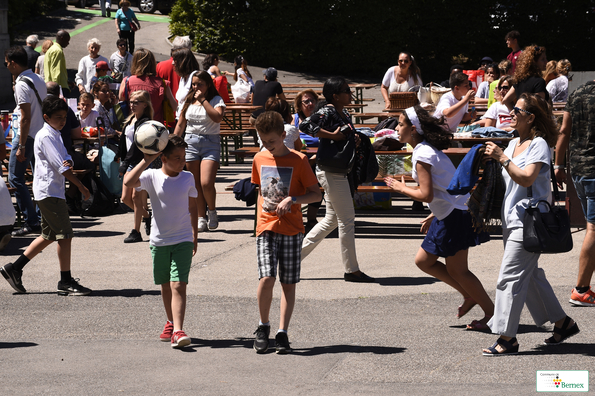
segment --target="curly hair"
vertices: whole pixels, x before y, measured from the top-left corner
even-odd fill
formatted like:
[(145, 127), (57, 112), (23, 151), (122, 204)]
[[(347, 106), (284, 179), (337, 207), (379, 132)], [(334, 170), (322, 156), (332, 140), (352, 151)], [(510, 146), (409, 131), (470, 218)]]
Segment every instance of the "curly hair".
[(318, 101), (318, 96), (314, 90), (310, 89), (305, 89), (307, 90), (300, 91), (296, 96), (294, 100), (294, 108), (297, 113), (302, 120), (306, 118), (305, 115), (302, 110), (302, 100), (303, 96), (307, 94), (311, 96), (314, 100), (314, 105), (316, 105)]
[[(413, 107), (418, 117), (421, 126), (423, 130), (423, 134), (419, 136), (424, 140), (434, 147), (439, 150), (443, 150), (450, 147), (453, 136), (448, 130), (448, 127), (443, 116), (439, 119), (432, 116), (424, 109), (421, 106), (417, 105)], [(414, 126), (404, 110), (401, 114), (404, 116), (405, 122), (410, 126)]]
[(563, 59), (559, 61), (558, 61), (557, 65), (557, 69), (556, 69), (559, 74), (566, 76), (568, 76), (568, 74), (572, 69), (571, 62), (567, 59)]
[(525, 110), (533, 114), (535, 118), (531, 126), (533, 137), (542, 137), (547, 143), (549, 147), (553, 147), (556, 145), (559, 133), (559, 129), (554, 119), (551, 105), (544, 99), (538, 95), (523, 93), (518, 100), (523, 100), (525, 104)]
[(532, 76), (542, 77), (542, 72), (539, 68), (536, 63), (540, 56), (546, 52), (546, 48), (542, 46), (532, 45), (527, 47), (523, 50), (516, 63), (516, 68), (514, 74), (514, 83), (517, 84), (527, 79)]

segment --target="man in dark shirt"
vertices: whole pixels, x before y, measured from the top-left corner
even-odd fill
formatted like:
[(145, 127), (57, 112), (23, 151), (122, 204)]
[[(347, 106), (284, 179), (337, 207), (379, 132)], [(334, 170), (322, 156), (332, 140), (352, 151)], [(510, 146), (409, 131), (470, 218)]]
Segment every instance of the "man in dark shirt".
[(250, 119), (251, 126), (255, 124), (256, 119), (261, 113), (265, 111), (264, 106), (269, 98), (277, 96), (281, 99), (286, 100), (281, 84), (277, 80), (277, 70), (272, 67), (269, 68), (264, 70), (264, 80), (259, 80), (255, 82), (252, 95), (252, 104), (256, 106), (262, 106), (262, 108), (252, 113)]
[(587, 224), (586, 231), (579, 258), (579, 271), (576, 286), (571, 293), (570, 303), (579, 306), (595, 307), (595, 293), (590, 289), (590, 284), (595, 267), (595, 108), (595, 81), (589, 81), (575, 90), (569, 97), (564, 111), (562, 125), (556, 148), (555, 164), (554, 168), (557, 181), (560, 186), (567, 181), (565, 169), (565, 156), (567, 148), (569, 153), (570, 174), (574, 183), (578, 197), (581, 202)]
[(26, 40), (26, 46), (24, 46), (28, 58), (27, 67), (33, 71), (35, 71), (35, 67), (37, 60), (40, 55), (40, 53), (34, 50), (37, 45), (39, 40), (37, 35), (29, 35)]

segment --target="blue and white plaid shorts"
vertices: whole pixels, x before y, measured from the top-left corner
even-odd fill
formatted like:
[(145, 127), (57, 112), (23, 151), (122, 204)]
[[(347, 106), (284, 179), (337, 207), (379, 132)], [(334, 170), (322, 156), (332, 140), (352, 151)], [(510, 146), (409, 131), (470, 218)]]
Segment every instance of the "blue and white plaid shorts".
[(303, 235), (302, 233), (290, 236), (280, 234), (270, 231), (263, 231), (257, 238), (257, 257), (258, 263), (259, 279), (266, 277), (276, 277), (277, 273), (277, 263), (279, 266), (279, 282), (285, 284), (295, 284), (300, 281), (301, 261), (301, 254)]

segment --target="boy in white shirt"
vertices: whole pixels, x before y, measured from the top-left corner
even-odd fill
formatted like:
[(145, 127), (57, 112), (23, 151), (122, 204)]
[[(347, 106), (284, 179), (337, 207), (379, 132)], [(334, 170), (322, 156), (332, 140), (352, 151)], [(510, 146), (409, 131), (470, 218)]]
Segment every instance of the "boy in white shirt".
[(461, 72), (455, 72), (450, 76), (449, 83), (452, 91), (445, 94), (441, 97), (433, 116), (437, 118), (444, 116), (450, 131), (455, 133), (459, 124), (463, 121), (469, 121), (475, 117), (475, 112), (467, 113), (469, 101), (475, 97), (475, 90), (471, 90), (467, 75)]
[(73, 233), (65, 197), (65, 178), (78, 188), (86, 201), (92, 196), (89, 191), (72, 172), (73, 162), (64, 145), (59, 131), (66, 125), (68, 106), (64, 100), (54, 96), (49, 96), (42, 102), (42, 110), (45, 123), (42, 129), (37, 132), (34, 144), (35, 166), (33, 185), (33, 191), (36, 203), (40, 209), (42, 217), (41, 223), (42, 233), (27, 248), (23, 254), (13, 263), (0, 267), (0, 272), (17, 293), (27, 293), (22, 284), (22, 270), (25, 265), (54, 241), (58, 241), (58, 256), (60, 267), (61, 279), (58, 283), (57, 291), (59, 295), (90, 295), (91, 290), (81, 285), (71, 275), (71, 245)]
[[(197, 249), (198, 222), (197, 191), (192, 173), (183, 170), (185, 165), (185, 149), (187, 145), (181, 137), (172, 134), (164, 151), (153, 155), (146, 154), (139, 164), (124, 176), (124, 184), (128, 187), (148, 191), (153, 211), (150, 238), (150, 245), (153, 261), (153, 274), (155, 284), (161, 285), (161, 292), (167, 318), (167, 322), (160, 337), (161, 341), (171, 341), (171, 348), (181, 348), (190, 344), (191, 340), (182, 329), (185, 315), (186, 299), (186, 290), (192, 259)], [(162, 153), (162, 169), (146, 169)]]

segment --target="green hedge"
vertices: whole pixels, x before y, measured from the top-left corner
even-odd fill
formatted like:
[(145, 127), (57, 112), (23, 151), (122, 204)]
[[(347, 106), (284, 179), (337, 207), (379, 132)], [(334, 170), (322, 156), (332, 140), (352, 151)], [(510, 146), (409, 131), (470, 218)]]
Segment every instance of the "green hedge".
[(179, 0), (171, 12), (171, 34), (190, 35), (197, 49), (206, 53), (215, 52), (228, 61), (238, 54), (243, 54), (250, 63), (304, 72), (347, 75), (379, 81), (388, 67), (396, 64), (399, 51), (407, 50), (413, 54), (421, 70), (424, 81), (447, 79), (449, 67), (460, 59), (466, 59), (465, 68), (475, 69), (482, 57), (489, 56), (498, 61), (505, 58), (510, 51), (506, 47), (504, 36), (509, 30), (516, 29), (522, 33), (521, 45), (535, 43), (548, 47), (548, 57), (554, 59), (569, 58), (575, 70), (592, 70), (591, 52), (585, 49), (593, 47), (595, 20), (590, 0), (545, 0), (539, 3), (477, 0), (472, 2), (449, 0), (388, 1), (382, 0), (298, 0)]

